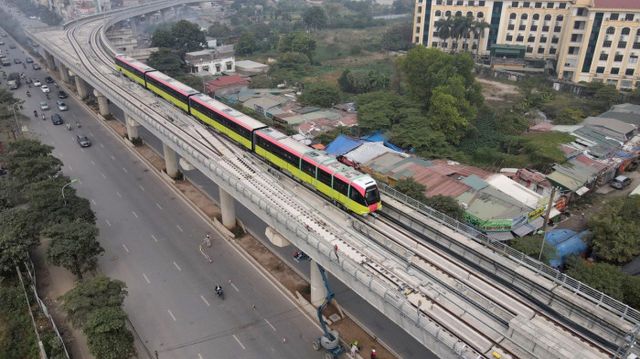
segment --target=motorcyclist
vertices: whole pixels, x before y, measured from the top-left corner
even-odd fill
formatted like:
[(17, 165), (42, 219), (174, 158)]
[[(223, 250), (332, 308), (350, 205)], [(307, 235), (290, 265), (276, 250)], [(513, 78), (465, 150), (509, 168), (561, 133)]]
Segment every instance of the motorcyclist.
[(216, 285), (215, 287), (215, 291), (218, 296), (221, 296), (223, 293), (222, 287), (220, 285)]
[(26, 93), (27, 96), (30, 97), (31, 97), (31, 95), (30, 91), (27, 90)]
[(34, 117), (36, 117), (37, 119), (38, 115), (37, 110), (34, 110)]

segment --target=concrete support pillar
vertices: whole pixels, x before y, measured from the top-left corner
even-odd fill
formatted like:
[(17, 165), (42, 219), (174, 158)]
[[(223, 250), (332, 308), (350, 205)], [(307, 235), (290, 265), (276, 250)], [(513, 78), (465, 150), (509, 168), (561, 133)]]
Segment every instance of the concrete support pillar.
[(52, 70), (53, 70), (56, 68), (55, 63), (55, 59), (50, 53), (45, 51), (44, 55), (47, 67)]
[(317, 264), (314, 260), (310, 260), (310, 286), (311, 292), (310, 294), (312, 306), (319, 307), (324, 301), (327, 294), (326, 288), (324, 283), (319, 269)]
[(139, 124), (132, 118), (129, 115), (125, 114), (125, 118), (127, 133), (127, 135), (130, 141), (134, 139), (139, 137), (138, 128)]
[(106, 116), (110, 114), (108, 98), (96, 90), (94, 90), (94, 94), (96, 97), (98, 102), (99, 112), (101, 116)]
[(76, 74), (74, 77), (75, 81), (76, 89), (80, 98), (85, 99), (88, 95), (88, 91), (86, 82)]
[(167, 145), (163, 143), (163, 150), (165, 162), (166, 172), (171, 178), (177, 178), (179, 174), (177, 156), (176, 152), (171, 148)]
[(231, 230), (235, 228), (236, 224), (236, 218), (235, 205), (234, 198), (227, 192), (220, 187), (219, 188), (220, 204), (222, 223), (226, 228)]
[(67, 67), (62, 63), (60, 63), (58, 67), (61, 80), (65, 83), (69, 83), (70, 81), (69, 72)]

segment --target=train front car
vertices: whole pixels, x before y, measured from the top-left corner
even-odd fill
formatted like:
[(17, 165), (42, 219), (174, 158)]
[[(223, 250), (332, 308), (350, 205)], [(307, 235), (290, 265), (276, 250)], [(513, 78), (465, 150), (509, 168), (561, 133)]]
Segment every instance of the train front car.
[(136, 82), (140, 84), (141, 86), (146, 87), (145, 76), (148, 73), (156, 71), (155, 69), (141, 62), (130, 57), (125, 56), (121, 55), (117, 55), (115, 58), (116, 70), (123, 74), (123, 75)]
[(373, 178), (366, 174), (363, 174), (362, 176), (354, 180), (352, 184), (353, 187), (358, 189), (361, 195), (363, 195), (366, 205), (368, 208), (368, 213), (376, 212), (382, 208), (382, 204), (379, 191), (377, 184)]

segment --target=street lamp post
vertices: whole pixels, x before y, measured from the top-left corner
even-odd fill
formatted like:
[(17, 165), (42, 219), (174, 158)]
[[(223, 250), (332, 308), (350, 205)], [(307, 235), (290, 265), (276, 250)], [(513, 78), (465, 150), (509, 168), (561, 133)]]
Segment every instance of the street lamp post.
[(64, 206), (66, 206), (66, 200), (64, 192), (65, 188), (70, 185), (78, 181), (77, 179), (72, 179), (71, 181), (66, 184), (62, 186), (61, 191), (62, 198), (64, 202)]

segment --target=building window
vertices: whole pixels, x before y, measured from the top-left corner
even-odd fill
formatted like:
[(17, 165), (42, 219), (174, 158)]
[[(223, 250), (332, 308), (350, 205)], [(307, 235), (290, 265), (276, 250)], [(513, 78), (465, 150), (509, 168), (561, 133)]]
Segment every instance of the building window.
[(606, 31), (606, 34), (613, 35), (611, 34), (615, 34), (615, 28), (613, 27), (608, 27)]
[(543, 36), (543, 37), (540, 38), (540, 42), (542, 43), (546, 43), (548, 39), (548, 38)]
[(552, 17), (550, 16), (552, 15), (546, 14), (544, 20), (546, 21), (550, 21)]
[(633, 76), (634, 74), (634, 69), (626, 69), (625, 71), (625, 75), (629, 76)]
[(618, 46), (616, 47), (621, 48), (626, 48), (627, 44), (627, 42), (625, 41), (619, 41)]
[(603, 42), (603, 47), (606, 48), (610, 48), (612, 44), (612, 41), (607, 40)]
[(554, 32), (558, 33), (559, 32), (561, 31), (561, 26), (555, 26), (554, 28)]
[(419, 15), (417, 18), (417, 22), (420, 23), (421, 23), (421, 18)]
[(571, 37), (571, 42), (577, 42), (582, 40), (582, 35), (580, 34), (572, 34)]
[(633, 47), (633, 49), (640, 49), (640, 42), (634, 42)]
[(557, 44), (559, 42), (559, 38), (555, 36), (553, 36), (552, 39), (552, 44)]
[(600, 74), (604, 73), (605, 69), (605, 67), (597, 67), (596, 69), (596, 73)]
[(523, 42), (524, 38), (522, 35), (518, 35), (516, 39), (517, 42)]
[(527, 41), (531, 43), (535, 42), (535, 37), (533, 36), (529, 36)]
[(518, 1), (514, 1), (513, 3), (512, 1), (512, 7), (517, 8), (519, 6), (519, 2)]
[(574, 29), (584, 29), (584, 26), (585, 22), (583, 21), (576, 21), (574, 24)]
[(538, 27), (537, 25), (532, 25), (530, 28), (531, 31), (537, 31)]
[(542, 3), (538, 2), (536, 2), (534, 6), (536, 8), (540, 8), (542, 7)]
[(417, 13), (422, 13), (422, 7), (418, 6), (417, 9)]
[(532, 20), (539, 20), (539, 16), (540, 18), (539, 14), (535, 14), (532, 16)]
[(479, 6), (485, 6), (485, 0), (480, 0), (479, 2)]
[(420, 33), (420, 28), (418, 25), (415, 30), (416, 33)]
[(525, 20), (528, 19), (528, 15), (525, 13), (524, 12), (521, 16), (521, 20)]
[(414, 44), (415, 42), (416, 44), (420, 42), (420, 40), (419, 36), (416, 36), (414, 40)]
[(619, 74), (619, 68), (615, 67), (613, 68), (611, 68), (611, 73), (612, 75), (616, 75)]
[(446, 11), (445, 14), (446, 17), (450, 17), (451, 15), (451, 11)]
[(456, 4), (456, 5), (461, 6), (463, 5), (463, 1), (462, 0), (458, 0)]
[(554, 47), (550, 48), (549, 53), (549, 54), (553, 54), (552, 55), (556, 53), (556, 48), (552, 48)]
[(431, 46), (435, 48), (439, 47), (438, 46), (438, 42), (433, 41)]
[(526, 25), (519, 25), (519, 29), (520, 31), (524, 31), (526, 29)]
[(612, 13), (610, 16), (610, 20), (618, 20), (619, 18), (619, 14), (617, 13)]
[(515, 28), (516, 27), (512, 24), (509, 24), (508, 26), (508, 30), (514, 30)]
[[(578, 8), (576, 14), (578, 16), (585, 16), (586, 14), (586, 9), (584, 8)], [(563, 8), (562, 6), (559, 8)]]
[(629, 60), (629, 64), (636, 64), (638, 61), (638, 56), (635, 54), (631, 54)]
[(473, 13), (470, 11), (468, 12), (467, 12), (466, 16), (469, 17), (473, 17)]
[(438, 17), (442, 16), (441, 15), (441, 11), (439, 10), (438, 10), (435, 12), (435, 16)]
[(560, 3), (559, 6), (560, 9), (565, 9), (566, 7), (566, 3)]
[(628, 21), (633, 21), (634, 19), (634, 14), (630, 13), (627, 13), (625, 16), (625, 20)]
[(624, 29), (623, 27), (621, 34), (624, 35), (629, 35), (630, 33), (630, 28), (626, 27)]
[(506, 41), (511, 41), (513, 40), (513, 36), (509, 34), (509, 35), (506, 36)]
[(510, 15), (510, 19), (516, 19), (517, 15), (515, 13), (511, 13)]
[(462, 12), (461, 11), (457, 11), (455, 14), (456, 17), (461, 17), (462, 16)]
[(528, 8), (530, 7), (530, 3), (528, 2), (523, 2), (523, 8)]
[(545, 48), (543, 47), (539, 47), (537, 51), (539, 55), (540, 54), (543, 54), (545, 50)]
[(527, 53), (531, 53), (533, 52), (533, 48), (529, 46), (528, 46), (526, 50)]
[(617, 62), (621, 62), (623, 59), (623, 54), (617, 53), (616, 54), (614, 57), (614, 61)]
[(549, 30), (549, 26), (543, 26), (542, 29), (543, 32), (548, 32)]
[(484, 16), (483, 12), (478, 12), (477, 16), (475, 17), (479, 18), (479, 19), (484, 17)]
[(602, 61), (606, 61), (608, 58), (608, 54), (604, 52), (603, 51), (600, 55), (599, 60)]

